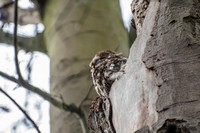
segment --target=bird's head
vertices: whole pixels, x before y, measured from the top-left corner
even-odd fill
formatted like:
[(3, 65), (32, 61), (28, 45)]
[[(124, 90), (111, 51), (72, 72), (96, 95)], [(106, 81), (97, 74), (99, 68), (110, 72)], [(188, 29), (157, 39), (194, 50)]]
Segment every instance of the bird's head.
[(101, 51), (95, 55), (95, 56), (92, 60), (89, 65), (91, 68), (95, 68), (102, 64), (103, 63), (108, 59), (117, 53), (114, 52), (109, 50), (105, 50), (107, 51)]

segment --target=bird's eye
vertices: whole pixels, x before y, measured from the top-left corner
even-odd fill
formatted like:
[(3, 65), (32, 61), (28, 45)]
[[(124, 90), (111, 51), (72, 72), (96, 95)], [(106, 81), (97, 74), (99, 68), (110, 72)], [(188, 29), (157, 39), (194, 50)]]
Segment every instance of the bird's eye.
[(102, 60), (101, 59), (97, 59), (95, 64), (97, 64), (101, 63)]

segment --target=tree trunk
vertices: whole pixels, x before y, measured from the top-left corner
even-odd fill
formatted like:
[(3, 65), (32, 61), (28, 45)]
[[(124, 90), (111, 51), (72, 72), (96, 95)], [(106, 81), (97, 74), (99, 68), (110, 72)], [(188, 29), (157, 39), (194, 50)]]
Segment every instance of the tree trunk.
[[(84, 100), (92, 86), (91, 78), (88, 65), (94, 55), (98, 51), (107, 49), (120, 51), (127, 54), (128, 52), (128, 39), (126, 31), (123, 25), (120, 11), (119, 2), (116, 0), (112, 1), (102, 0), (87, 0), (81, 1), (63, 0), (57, 1), (53, 0), (49, 0), (45, 8), (44, 22), (46, 27), (45, 32), (46, 43), (47, 45), (47, 50), (51, 60), (51, 94), (56, 96), (68, 104), (74, 103), (77, 107), (80, 106), (84, 109), (86, 116), (88, 113), (88, 109), (91, 101), (96, 95), (93, 90), (86, 99), (88, 100)], [(51, 122), (51, 133), (78, 133), (82, 132), (79, 120), (75, 115), (61, 110), (51, 106), (50, 112)]]
[(137, 37), (131, 49), (126, 69), (126, 74), (119, 80), (113, 84), (110, 95), (113, 106), (113, 121), (117, 133), (131, 133), (135, 132), (140, 133), (152, 132), (165, 133), (200, 133), (200, 116), (199, 112), (200, 108), (200, 33), (200, 0), (186, 0), (182, 1), (176, 0), (151, 0), (146, 15), (141, 32)]

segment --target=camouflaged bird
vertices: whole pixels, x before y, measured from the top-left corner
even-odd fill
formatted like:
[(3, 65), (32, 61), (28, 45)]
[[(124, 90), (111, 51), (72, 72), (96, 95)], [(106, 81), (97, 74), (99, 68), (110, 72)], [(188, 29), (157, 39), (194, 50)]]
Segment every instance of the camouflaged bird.
[(112, 108), (110, 100), (108, 97), (102, 97), (98, 96), (100, 97), (96, 97), (96, 99), (92, 101), (92, 103), (90, 109), (88, 120), (88, 127), (90, 130), (91, 131), (95, 133), (116, 133), (116, 132), (113, 125), (112, 120)]
[(92, 60), (89, 66), (91, 67), (91, 73), (93, 81), (94, 86), (96, 91), (99, 96), (108, 96), (112, 85), (114, 81), (118, 79), (124, 74), (125, 66), (127, 59), (128, 58), (124, 57), (121, 53), (116, 53), (112, 51), (106, 50), (108, 51), (102, 51), (96, 54), (94, 58)]
[(132, 5), (131, 3), (131, 8), (133, 15), (133, 20), (131, 21), (134, 21), (134, 27), (136, 27), (137, 33), (138, 34), (139, 34), (142, 28), (144, 20), (145, 19), (147, 10), (149, 6), (150, 0), (133, 0)]

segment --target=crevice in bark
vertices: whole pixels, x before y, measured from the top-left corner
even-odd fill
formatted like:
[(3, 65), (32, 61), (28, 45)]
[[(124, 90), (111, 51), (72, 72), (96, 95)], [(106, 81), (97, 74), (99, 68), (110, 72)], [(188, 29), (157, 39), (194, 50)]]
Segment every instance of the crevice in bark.
[(192, 100), (190, 101), (184, 101), (172, 104), (163, 108), (162, 110), (158, 110), (158, 113), (164, 112), (165, 111), (176, 106), (180, 106), (188, 103), (191, 103), (199, 101), (200, 100)]
[(160, 129), (158, 129), (157, 133), (190, 133), (190, 132), (187, 126), (186, 127), (186, 122), (185, 120), (171, 119), (166, 119), (164, 123)]
[(177, 21), (178, 20), (173, 20), (168, 24), (175, 24)]

